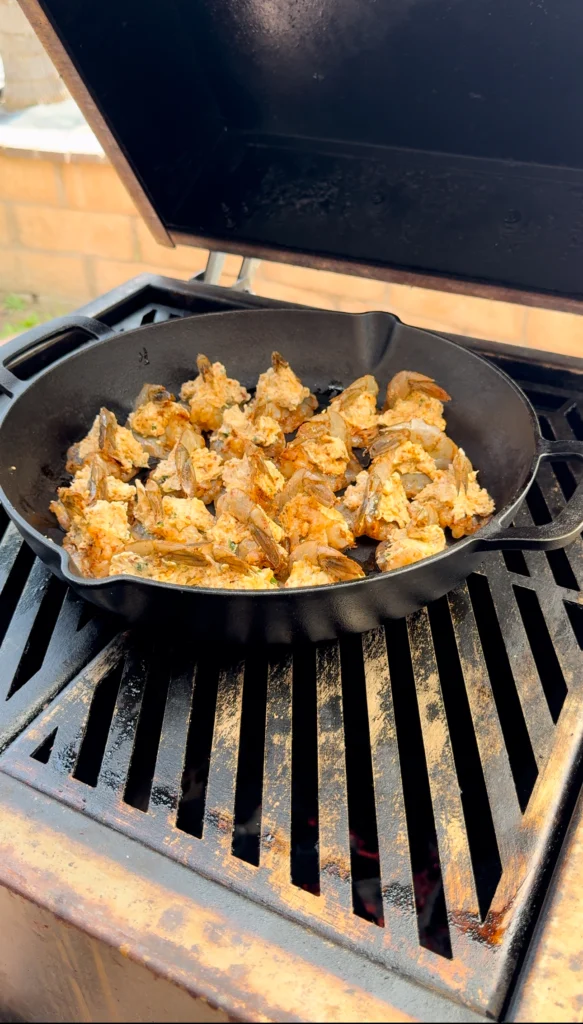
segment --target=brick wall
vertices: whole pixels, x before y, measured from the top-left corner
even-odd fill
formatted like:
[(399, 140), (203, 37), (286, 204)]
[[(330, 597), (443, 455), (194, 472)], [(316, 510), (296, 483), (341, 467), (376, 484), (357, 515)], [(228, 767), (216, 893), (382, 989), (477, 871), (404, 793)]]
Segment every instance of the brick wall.
[[(40, 297), (80, 304), (142, 272), (154, 272), (186, 279), (205, 266), (207, 252), (185, 246), (171, 250), (158, 245), (140, 219), (133, 204), (112, 168), (105, 162), (57, 159), (12, 155), (5, 151), (0, 152), (0, 291), (31, 293)], [(410, 324), (583, 356), (583, 317), (380, 282), (354, 277), (264, 262), (255, 278), (254, 289), (260, 295), (330, 309), (358, 312), (374, 309), (390, 309)], [(229, 256), (222, 283), (233, 283), (241, 260)]]

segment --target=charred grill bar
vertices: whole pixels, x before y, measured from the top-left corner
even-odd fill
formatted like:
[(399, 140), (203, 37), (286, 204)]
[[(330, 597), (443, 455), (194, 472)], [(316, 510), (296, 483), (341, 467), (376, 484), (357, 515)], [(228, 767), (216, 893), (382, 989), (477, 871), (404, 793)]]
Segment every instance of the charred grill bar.
[[(1, 704), (0, 811), (24, 805), (35, 792), (33, 817), (58, 804), (100, 827), (112, 873), (121, 849), (145, 849), (161, 879), (170, 861), (224, 888), (222, 900), (238, 921), (241, 911), (294, 925), (295, 955), (303, 957), (301, 934), (331, 950), (333, 963), (364, 963), (386, 999), (393, 970), (406, 979), (404, 1009), (426, 1019), (474, 1013), (499, 1016), (507, 1006), (577, 792), (582, 748), (583, 541), (579, 539), (565, 552), (491, 554), (464, 586), (421, 612), (366, 635), (319, 646), (230, 652), (192, 644), (187, 638), (125, 632), (80, 601), (35, 560), (12, 526), (5, 523), (0, 549)], [(142, 277), (83, 310), (119, 330), (197, 312), (276, 305), (250, 295), (203, 284)], [(583, 379), (579, 364), (538, 362), (525, 352), (473, 342), (513, 376), (531, 397), (547, 438), (583, 437)], [(559, 512), (579, 481), (579, 466), (543, 464), (518, 525), (545, 523)], [(260, 998), (250, 986), (243, 1006), (221, 982), (222, 970), (216, 965), (214, 1003), (232, 1013), (255, 1020)], [(208, 995), (208, 970), (190, 949), (192, 961), (186, 987)], [(114, 945), (117, 940), (95, 909), (82, 927)], [(176, 951), (156, 968), (171, 977), (178, 967)], [(140, 957), (155, 963), (148, 926)], [(277, 978), (280, 935), (275, 927), (272, 968)], [(17, 885), (6, 872), (2, 883), (26, 892), (26, 873)], [(223, 945), (218, 931), (206, 941)], [(64, 824), (61, 841), (73, 839)], [(301, 970), (314, 969), (307, 955)], [(10, 849), (8, 830), (0, 841)], [(64, 902), (59, 917), (72, 912)], [(124, 866), (133, 869), (134, 851)]]

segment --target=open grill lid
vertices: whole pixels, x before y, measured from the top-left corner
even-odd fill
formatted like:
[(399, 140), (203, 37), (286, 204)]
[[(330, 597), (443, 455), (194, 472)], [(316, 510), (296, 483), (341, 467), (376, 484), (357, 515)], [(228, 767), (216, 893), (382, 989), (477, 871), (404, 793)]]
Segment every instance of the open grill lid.
[(514, 298), (576, 308), (583, 295), (583, 114), (576, 97), (583, 91), (583, 5), (577, 0), (470, 0), (168, 0), (145, 4), (140, 0), (20, 0), (159, 241), (201, 244), (227, 251), (489, 295)]

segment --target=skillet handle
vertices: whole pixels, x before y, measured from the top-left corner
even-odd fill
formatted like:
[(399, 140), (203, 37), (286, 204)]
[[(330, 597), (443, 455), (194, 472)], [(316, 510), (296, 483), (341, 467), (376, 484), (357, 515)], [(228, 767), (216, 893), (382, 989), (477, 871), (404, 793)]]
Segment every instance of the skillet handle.
[[(53, 319), (26, 332), (2, 347), (2, 359), (0, 363), (0, 391), (10, 398), (23, 391), (38, 376), (41, 371), (61, 357), (85, 345), (92, 340), (98, 340), (115, 333), (113, 329), (99, 321), (86, 316), (73, 314)], [(30, 372), (23, 372), (22, 377), (11, 371), (18, 367), (24, 367), (34, 360), (37, 364), (37, 370), (33, 365)], [(76, 332), (72, 337), (66, 338), (72, 332)]]
[[(491, 536), (480, 538), (480, 548), (484, 550), (509, 550), (514, 549), (551, 550), (565, 547), (577, 538), (583, 531), (583, 480), (577, 487), (571, 498), (555, 520), (548, 524), (504, 529)], [(540, 450), (540, 459), (564, 460), (572, 458), (583, 460), (583, 441), (575, 440), (563, 440), (549, 441), (545, 440)]]

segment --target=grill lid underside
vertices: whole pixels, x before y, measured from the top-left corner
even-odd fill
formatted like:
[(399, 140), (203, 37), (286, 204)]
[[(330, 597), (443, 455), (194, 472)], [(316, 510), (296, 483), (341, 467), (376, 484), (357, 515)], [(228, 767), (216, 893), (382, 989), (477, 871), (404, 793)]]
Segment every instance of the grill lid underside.
[(575, 0), (556, 0), (551, 6), (526, 0), (454, 2), (447, 0), (315, 0), (236, 3), (226, 0), (145, 4), (137, 0), (88, 0), (81, 6), (62, 0), (22, 0), (22, 5), (113, 158), (161, 238), (208, 244), (213, 248), (335, 267), (404, 272), (578, 299), (582, 298), (580, 209), (583, 180), (582, 108), (570, 100), (583, 90), (583, 7)]

